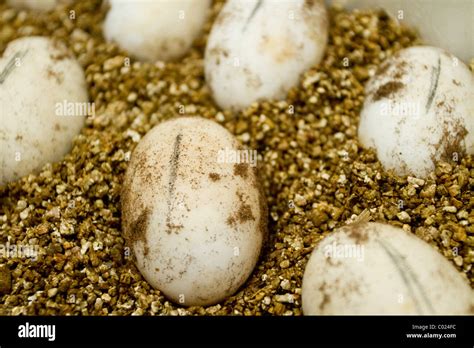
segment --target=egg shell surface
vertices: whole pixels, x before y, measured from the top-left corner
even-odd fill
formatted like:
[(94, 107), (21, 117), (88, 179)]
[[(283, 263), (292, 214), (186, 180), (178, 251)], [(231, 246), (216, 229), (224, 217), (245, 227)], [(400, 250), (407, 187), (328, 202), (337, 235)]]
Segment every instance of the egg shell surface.
[(122, 200), (123, 232), (128, 245), (132, 248), (138, 269), (149, 283), (175, 302), (186, 306), (214, 304), (235, 293), (250, 275), (256, 264), (265, 238), (267, 215), (265, 201), (255, 169), (249, 162), (237, 163), (219, 151), (230, 151), (242, 150), (241, 145), (228, 131), (216, 123), (199, 117), (184, 117), (170, 120), (160, 124), (147, 133), (134, 150), (125, 178)]
[(116, 43), (133, 57), (143, 61), (168, 61), (177, 59), (184, 55), (190, 48), (193, 42), (200, 33), (210, 9), (211, 0), (110, 0), (110, 9), (106, 17), (103, 28), (105, 38)]
[(44, 37), (24, 37), (9, 43), (0, 61), (0, 110), (2, 123), (0, 129), (0, 152), (2, 167), (0, 178), (0, 184), (4, 184), (39, 170), (45, 163), (58, 161), (70, 150), (74, 136), (79, 133), (84, 124), (86, 113), (89, 109), (86, 82), (82, 68), (76, 60), (67, 50), (63, 44)]
[(422, 315), (435, 314), (474, 314), (474, 293), (467, 281), (449, 261), (428, 244), (403, 229), (380, 223), (358, 223), (339, 228), (321, 241), (312, 253), (304, 273), (302, 289), (302, 306), (305, 315), (348, 315), (371, 314), (375, 315), (388, 314)]
[(474, 76), (463, 62), (442, 49), (426, 46), (416, 46), (399, 51), (392, 57), (383, 62), (376, 73), (366, 84), (366, 99), (362, 110), (358, 133), (360, 141), (364, 147), (376, 148), (378, 158), (386, 169), (393, 169), (397, 175), (413, 175), (419, 177), (427, 177), (434, 169), (437, 161), (460, 161), (461, 155), (474, 153)]
[(323, 57), (328, 35), (328, 16), (323, 2), (318, 0), (313, 1), (293, 0), (282, 1), (266, 0), (228, 0), (216, 19), (209, 37), (205, 54), (205, 75), (207, 83), (217, 104), (224, 109), (243, 109), (255, 101), (263, 99), (279, 99), (284, 97), (290, 88), (296, 85), (301, 74), (312, 66), (318, 64)]

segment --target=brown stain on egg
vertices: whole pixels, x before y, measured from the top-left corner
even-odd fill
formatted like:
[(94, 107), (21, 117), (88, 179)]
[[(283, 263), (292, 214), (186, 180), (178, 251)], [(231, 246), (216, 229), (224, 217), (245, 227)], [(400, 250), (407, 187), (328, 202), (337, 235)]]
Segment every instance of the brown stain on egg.
[(240, 203), (239, 208), (235, 216), (234, 216), (237, 221), (242, 224), (248, 221), (255, 220), (255, 218), (252, 212), (252, 207), (248, 204), (244, 198), (244, 194), (238, 191), (237, 194), (238, 200)]
[(376, 73), (377, 76), (384, 75), (393, 77), (395, 79), (401, 79), (403, 75), (407, 72), (406, 69), (408, 65), (406, 61), (398, 59), (393, 56), (392, 59), (388, 59), (381, 63), (379, 67), (377, 68)]
[(331, 299), (330, 300), (330, 296), (327, 293), (327, 287), (325, 282), (323, 282), (320, 286), (318, 290), (322, 295), (323, 297), (319, 307), (320, 312), (323, 313), (325, 308), (329, 303)]
[(239, 176), (245, 179), (246, 178), (248, 177), (248, 166), (250, 166), (246, 163), (239, 163), (234, 165), (234, 170), (233, 172), (235, 176)]
[(391, 65), (389, 60), (387, 60), (380, 64), (376, 71), (376, 75), (381, 75), (386, 73)]
[(242, 203), (239, 208), (238, 212), (237, 213), (237, 218), (240, 223), (244, 223), (248, 221), (255, 220), (255, 218), (252, 212), (252, 210), (249, 204), (243, 203)]
[(48, 67), (46, 71), (47, 77), (49, 79), (54, 79), (55, 81), (58, 85), (63, 83), (64, 79), (64, 73), (62, 72), (58, 72), (53, 70), (52, 67)]
[(167, 231), (168, 233), (172, 233), (170, 232), (172, 231), (176, 233), (180, 232), (184, 227), (184, 225), (182, 224), (174, 224), (170, 222), (168, 222), (166, 223)]
[(451, 128), (445, 123), (443, 126), (442, 136), (439, 142), (435, 147), (436, 151), (441, 150), (440, 158), (445, 161), (452, 161), (455, 153), (457, 154), (459, 158), (465, 154), (464, 140), (468, 132), (464, 125), (460, 120), (456, 120)]
[[(206, 56), (212, 57), (215, 61), (216, 66), (221, 64), (221, 60), (224, 60), (229, 57), (230, 52), (229, 54), (228, 50), (219, 46), (214, 46), (216, 47), (211, 48), (207, 51), (206, 52)], [(211, 85), (212, 75), (210, 74), (206, 74), (206, 78), (209, 82), (209, 87), (211, 91), (211, 94), (215, 94), (212, 91)]]
[(263, 35), (260, 44), (261, 51), (270, 55), (270, 56), (276, 63), (280, 64), (291, 60), (295, 58), (297, 51), (297, 47), (294, 41), (290, 38), (286, 36), (282, 37), (273, 36), (269, 36)]
[(222, 56), (226, 58), (229, 56), (229, 52), (226, 49), (219, 46), (215, 46), (215, 47), (209, 49), (208, 54), (212, 56), (216, 56), (217, 57)]
[(408, 65), (409, 64), (405, 61), (398, 61), (395, 66), (394, 75), (392, 76), (396, 79), (401, 79), (403, 75), (407, 73), (406, 68)]
[[(246, 179), (252, 180), (252, 187), (258, 191), (258, 204), (259, 218), (257, 227), (258, 231), (262, 237), (262, 242), (264, 245), (268, 236), (268, 209), (266, 197), (262, 180), (258, 174), (258, 169), (255, 167), (249, 169), (247, 164), (247, 173), (250, 177)], [(246, 204), (242, 194), (243, 193), (237, 192), (238, 200), (240, 203), (237, 213), (229, 216), (226, 221), (229, 226), (235, 227), (237, 223), (244, 223), (248, 221), (253, 221), (256, 219), (251, 209), (250, 205)]]
[(334, 267), (338, 267), (342, 265), (342, 262), (336, 258), (333, 257), (329, 255), (329, 256), (326, 257), (325, 260), (327, 264)]
[(146, 149), (139, 152), (135, 151), (130, 162), (129, 166), (134, 169), (132, 176), (132, 178), (137, 177), (148, 184), (159, 181), (161, 177), (161, 172), (163, 171), (157, 169), (157, 162), (150, 160), (150, 155), (147, 155), (147, 151)]
[(357, 244), (361, 244), (368, 241), (368, 233), (366, 229), (364, 227), (368, 226), (367, 225), (366, 223), (354, 223), (348, 225), (344, 227), (344, 231), (346, 231), (348, 236), (354, 240)]
[(241, 201), (238, 210), (232, 214), (227, 218), (226, 223), (230, 226), (234, 227), (238, 224), (243, 224), (249, 221), (254, 221), (255, 217), (252, 211), (252, 209), (250, 205)]
[(400, 82), (396, 81), (390, 81), (379, 87), (372, 95), (372, 99), (373, 101), (377, 101), (392, 96), (401, 90), (404, 86), (404, 84)]
[(308, 33), (311, 39), (318, 42), (323, 43), (326, 41), (324, 33), (328, 32), (329, 21), (326, 8), (322, 0), (305, 0), (301, 9), (303, 20), (306, 24), (307, 28), (309, 29)]
[(221, 178), (221, 176), (219, 174), (215, 173), (209, 173), (209, 177), (211, 180), (211, 181), (215, 182), (220, 180)]
[(235, 226), (236, 222), (234, 217), (231, 214), (227, 219), (226, 221), (227, 225), (231, 226), (231, 227)]
[(387, 60), (382, 63), (379, 67), (376, 72), (376, 76), (386, 76), (391, 78), (393, 80), (386, 83), (379, 87), (376, 91), (372, 93), (372, 100), (377, 101), (384, 98), (391, 97), (398, 92), (405, 86), (400, 80), (407, 71), (406, 70), (408, 64), (406, 61), (398, 59), (394, 55), (391, 59)]
[[(154, 166), (148, 162), (149, 157), (147, 156), (146, 151), (135, 151), (129, 163), (120, 194), (122, 229), (123, 235), (126, 241), (126, 246), (133, 250), (136, 243), (143, 242), (145, 257), (149, 252), (149, 247), (147, 241), (146, 234), (151, 214), (151, 210), (143, 204), (143, 199), (134, 189), (137, 180), (150, 183), (154, 180), (158, 180), (161, 176), (161, 172), (155, 174), (156, 170)], [(134, 253), (131, 253), (132, 260), (136, 260)]]
[(132, 246), (138, 242), (143, 243), (144, 249), (144, 256), (146, 257), (149, 252), (149, 248), (146, 236), (151, 214), (150, 208), (144, 208), (139, 214), (137, 218), (133, 221), (130, 224), (126, 230), (127, 230), (128, 239)]
[[(226, 220), (226, 222), (229, 226), (234, 227), (238, 224), (243, 224), (249, 221), (255, 221), (256, 219), (252, 209), (251, 205), (246, 202), (246, 200), (241, 192), (237, 192), (239, 207), (237, 211), (231, 213)], [(266, 236), (266, 219), (267, 214), (266, 205), (264, 206), (262, 202), (261, 191), (259, 191), (259, 204), (260, 214), (261, 218), (258, 224), (258, 228), (262, 234), (262, 235)], [(262, 218), (264, 218), (265, 220), (263, 223)]]
[(245, 67), (241, 70), (246, 79), (246, 85), (250, 88), (259, 89), (263, 84), (259, 76), (251, 71), (249, 68)]

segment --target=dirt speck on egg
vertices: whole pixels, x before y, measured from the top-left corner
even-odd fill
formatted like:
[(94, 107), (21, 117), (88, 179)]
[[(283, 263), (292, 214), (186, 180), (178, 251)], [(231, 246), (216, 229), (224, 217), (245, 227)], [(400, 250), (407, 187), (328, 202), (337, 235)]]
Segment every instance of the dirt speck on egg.
[(372, 95), (372, 97), (373, 101), (377, 101), (384, 98), (392, 97), (400, 90), (404, 87), (404, 84), (400, 82), (396, 81), (392, 82), (388, 82), (379, 87)]

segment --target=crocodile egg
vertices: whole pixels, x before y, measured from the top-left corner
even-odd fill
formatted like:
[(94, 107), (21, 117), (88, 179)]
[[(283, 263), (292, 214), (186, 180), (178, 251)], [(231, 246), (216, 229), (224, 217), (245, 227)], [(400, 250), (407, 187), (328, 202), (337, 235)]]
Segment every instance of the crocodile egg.
[(243, 284), (252, 272), (257, 262), (266, 233), (266, 204), (256, 173), (256, 153), (245, 150), (229, 132), (215, 122), (198, 117), (184, 117), (170, 120), (160, 124), (147, 133), (134, 150), (125, 178), (122, 195), (122, 211), (124, 236), (135, 257), (137, 267), (148, 282), (174, 302), (187, 306), (213, 304), (223, 300), (235, 293)]
[(306, 1), (302, 0), (287, 0), (283, 1), (267, 0), (228, 0), (219, 14), (210, 33), (205, 54), (205, 78), (215, 101), (222, 109), (242, 109), (259, 100), (268, 99), (280, 99), (285, 97), (289, 89), (297, 84), (302, 73), (311, 67), (318, 64), (323, 57), (328, 37), (328, 17), (323, 0)]
[(24, 37), (9, 43), (0, 61), (0, 109), (2, 113), (2, 124), (0, 130), (0, 161), (2, 168), (0, 175), (0, 185), (13, 181), (38, 170), (46, 163), (59, 161), (71, 149), (73, 137), (79, 133), (85, 122), (85, 116), (94, 112), (88, 101), (87, 89), (83, 69), (62, 43), (43, 37)]
[(200, 33), (209, 12), (211, 0), (110, 0), (110, 8), (103, 27), (105, 39), (115, 42), (123, 49), (129, 52), (131, 56), (143, 61), (155, 61), (160, 60), (167, 61), (177, 59), (184, 55), (190, 48), (193, 42)]
[(394, 170), (397, 175), (413, 175), (419, 177), (425, 177), (434, 170), (436, 162), (441, 160), (458, 162), (464, 154), (474, 154), (474, 75), (463, 62), (444, 50), (434, 47), (418, 46), (401, 50), (381, 64), (377, 72), (366, 84), (366, 99), (362, 110), (358, 133), (360, 141), (364, 147), (370, 147), (376, 150), (378, 158), (385, 168)]
[(302, 290), (302, 306), (305, 315), (381, 315), (385, 314), (422, 315), (437, 315), (474, 314), (474, 293), (468, 282), (454, 266), (430, 245), (403, 229), (382, 223), (361, 222), (342, 227), (333, 232), (321, 241), (313, 251), (304, 272)]

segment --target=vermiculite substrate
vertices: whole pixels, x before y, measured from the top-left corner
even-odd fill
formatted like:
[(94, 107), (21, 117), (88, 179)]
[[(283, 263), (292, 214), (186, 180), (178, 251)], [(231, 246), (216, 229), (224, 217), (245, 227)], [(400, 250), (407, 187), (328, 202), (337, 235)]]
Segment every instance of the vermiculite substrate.
[[(46, 166), (41, 172), (0, 188), (0, 244), (36, 244), (41, 252), (36, 261), (26, 258), (0, 257), (0, 315), (37, 314), (129, 315), (156, 314), (184, 315), (188, 314), (301, 315), (301, 280), (309, 254), (321, 238), (368, 209), (372, 219), (403, 227), (434, 246), (474, 284), (474, 195), (474, 161), (472, 156), (461, 157), (457, 162), (439, 163), (434, 175), (427, 179), (401, 178), (384, 171), (373, 152), (362, 149), (357, 140), (358, 117), (364, 99), (363, 86), (382, 60), (398, 50), (421, 42), (413, 31), (399, 26), (380, 11), (350, 12), (331, 8), (330, 38), (325, 57), (319, 67), (315, 67), (303, 75), (298, 86), (290, 91), (285, 101), (263, 102), (236, 114), (219, 111), (212, 101), (203, 77), (203, 52), (210, 27), (223, 2), (217, 0), (203, 34), (186, 57), (175, 63), (144, 64), (131, 61), (130, 66), (124, 66), (125, 53), (102, 39), (101, 28), (106, 9), (98, 0), (85, 0), (42, 15), (10, 9), (2, 2), (0, 6), (0, 52), (11, 41), (21, 36), (42, 35), (60, 39), (73, 51), (86, 72), (90, 98), (95, 104), (95, 117), (90, 118), (70, 153), (62, 162)], [(240, 291), (223, 303), (206, 308), (198, 307), (182, 308), (168, 301), (142, 278), (128, 257), (121, 234), (120, 195), (122, 181), (129, 157), (140, 138), (157, 123), (178, 115), (199, 115), (219, 122), (251, 149), (257, 149), (270, 212), (270, 237), (255, 271)], [(73, 9), (75, 18), (69, 18)]]

